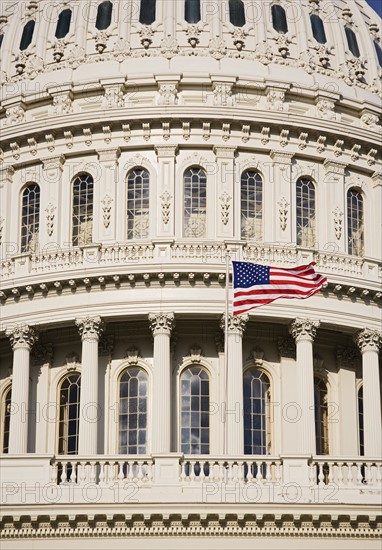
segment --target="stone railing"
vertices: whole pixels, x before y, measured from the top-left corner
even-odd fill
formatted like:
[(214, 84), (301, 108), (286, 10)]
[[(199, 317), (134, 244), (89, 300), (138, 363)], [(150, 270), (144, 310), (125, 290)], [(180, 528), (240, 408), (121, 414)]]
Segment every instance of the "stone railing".
[(199, 266), (204, 270), (207, 266), (214, 270), (225, 270), (225, 260), (227, 253), (233, 259), (287, 267), (315, 261), (319, 272), (325, 274), (336, 283), (340, 283), (342, 278), (346, 276), (345, 284), (354, 283), (380, 283), (382, 278), (381, 265), (376, 260), (295, 247), (287, 244), (251, 245), (241, 242), (207, 242), (195, 243), (183, 241), (175, 242), (170, 240), (135, 243), (121, 243), (98, 245), (88, 245), (84, 247), (41, 252), (37, 254), (24, 254), (8, 258), (0, 262), (0, 276), (5, 282), (12, 278), (13, 286), (18, 278), (23, 279), (30, 277), (43, 282), (42, 275), (64, 277), (67, 272), (69, 277), (81, 276), (85, 268), (89, 275), (101, 275), (118, 267), (118, 272), (123, 273), (139, 270), (139, 266), (156, 271), (159, 262), (162, 266), (162, 270), (171, 269), (181, 270), (183, 266), (192, 265), (193, 271)]
[(322, 487), (326, 485), (333, 484), (337, 487), (342, 488), (350, 488), (354, 487), (365, 488), (377, 488), (381, 489), (382, 479), (382, 464), (380, 460), (360, 458), (356, 459), (352, 458), (325, 458), (321, 456), (317, 457), (313, 457), (310, 463), (310, 473), (309, 477), (311, 485), (316, 485)]
[(186, 456), (180, 462), (181, 466), (180, 479), (181, 482), (190, 483), (208, 481), (222, 483), (268, 483), (270, 482), (281, 483), (282, 479), (282, 459), (274, 457), (251, 457), (245, 456), (233, 459), (227, 459), (223, 458), (217, 459), (209, 456), (197, 457)]

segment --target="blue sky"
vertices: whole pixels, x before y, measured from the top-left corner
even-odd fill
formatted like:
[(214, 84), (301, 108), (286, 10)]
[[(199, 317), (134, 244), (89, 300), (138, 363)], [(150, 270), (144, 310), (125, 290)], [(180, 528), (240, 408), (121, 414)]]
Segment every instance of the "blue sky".
[(367, 2), (382, 18), (382, 0), (367, 0)]

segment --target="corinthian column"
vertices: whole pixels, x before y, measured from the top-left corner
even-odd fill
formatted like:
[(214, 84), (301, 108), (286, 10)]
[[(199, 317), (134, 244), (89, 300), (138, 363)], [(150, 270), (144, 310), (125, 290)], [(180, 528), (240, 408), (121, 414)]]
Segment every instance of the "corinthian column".
[(175, 325), (175, 318), (174, 313), (161, 313), (157, 314), (149, 314), (149, 321), (154, 339), (153, 364), (153, 403), (152, 426), (152, 436), (151, 453), (163, 453), (171, 451), (171, 381), (170, 340), (171, 332)]
[(97, 424), (100, 417), (100, 410), (98, 402), (98, 347), (99, 339), (103, 331), (103, 324), (100, 317), (88, 318), (76, 319), (75, 323), (78, 328), (82, 341), (81, 378), (80, 405), (79, 442), (79, 449), (78, 451), (80, 455), (92, 455), (97, 454)]
[(301, 408), (301, 420), (299, 423), (299, 431), (296, 435), (296, 441), (299, 453), (312, 455), (316, 454), (315, 420), (314, 407), (314, 381), (313, 358), (313, 344), (320, 322), (307, 319), (297, 319), (290, 325), (290, 332), (295, 340), (296, 344), (296, 358), (299, 383), (296, 394), (296, 402)]
[(13, 361), (12, 384), (9, 447), (9, 454), (22, 454), (27, 453), (28, 427), (29, 397), (29, 385), (30, 353), (31, 349), (38, 337), (36, 330), (28, 325), (21, 325), (8, 329), (6, 333), (10, 340), (13, 351)]
[(378, 354), (382, 341), (382, 333), (375, 330), (364, 329), (355, 336), (355, 340), (362, 354), (363, 399), (364, 423), (364, 453), (366, 457), (380, 458), (382, 455), (382, 437), (381, 414), (380, 380), (379, 375), (379, 363)]
[[(227, 350), (227, 356), (225, 364), (228, 365), (226, 375), (225, 409), (226, 435), (226, 441), (225, 450), (230, 455), (242, 455), (244, 452), (244, 433), (243, 410), (243, 362), (242, 339), (249, 317), (248, 313), (237, 316), (229, 315), (228, 319)], [(223, 315), (221, 322), (221, 328), (225, 331), (225, 316)]]

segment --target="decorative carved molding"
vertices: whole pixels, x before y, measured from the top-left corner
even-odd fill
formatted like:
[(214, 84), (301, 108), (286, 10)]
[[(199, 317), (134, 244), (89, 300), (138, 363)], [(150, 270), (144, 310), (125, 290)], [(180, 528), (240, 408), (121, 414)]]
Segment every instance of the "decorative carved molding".
[(296, 318), (291, 324), (289, 330), (290, 333), (295, 340), (297, 342), (301, 340), (308, 340), (312, 342), (315, 339), (317, 331), (321, 323), (318, 321), (308, 319)]
[(296, 346), (294, 341), (293, 338), (287, 337), (281, 337), (279, 338), (278, 339), (278, 347), (280, 358), (284, 357), (285, 358), (296, 359)]
[(38, 339), (38, 333), (37, 329), (26, 324), (20, 324), (6, 329), (6, 335), (10, 340), (11, 346), (13, 350), (20, 348), (25, 348), (30, 350)]
[(228, 195), (229, 194), (225, 192), (220, 196), (221, 212), (221, 218), (223, 225), (227, 225), (229, 221), (229, 213), (230, 205), (232, 198)]
[[(236, 334), (240, 336), (243, 336), (250, 316), (247, 313), (239, 315), (228, 315), (228, 334)], [(225, 314), (223, 314), (220, 321), (220, 328), (225, 332)]]
[(170, 212), (172, 195), (166, 190), (165, 190), (160, 197), (161, 201), (162, 217), (163, 224), (166, 225), (169, 223), (170, 216)]
[(111, 216), (111, 208), (112, 206), (113, 200), (107, 193), (101, 202), (102, 206), (103, 224), (106, 229), (110, 226)]
[(137, 365), (142, 356), (140, 350), (137, 346), (133, 345), (126, 350), (126, 353), (125, 358), (126, 358), (129, 365)]
[(5, 221), (6, 220), (2, 217), (0, 217), (0, 246), (2, 243), (3, 232)]
[(158, 314), (150, 313), (148, 317), (150, 326), (154, 337), (158, 334), (165, 334), (170, 335), (175, 326), (175, 317), (174, 313), (160, 313)]
[(251, 356), (254, 366), (259, 367), (263, 365), (263, 363), (264, 351), (259, 347), (257, 346), (251, 350)]
[(51, 237), (53, 233), (54, 229), (54, 225), (55, 213), (56, 207), (51, 203), (49, 203), (45, 210), (46, 214), (46, 221), (47, 233), (49, 237)]
[(52, 105), (50, 109), (50, 114), (60, 116), (58, 115), (69, 114), (73, 112), (73, 94), (69, 91), (65, 93), (53, 94), (53, 100)]
[(381, 347), (382, 343), (382, 331), (372, 330), (366, 328), (359, 332), (354, 336), (354, 340), (357, 345), (362, 353), (364, 352), (371, 351), (378, 352)]
[(190, 347), (189, 354), (189, 360), (193, 363), (200, 363), (203, 354), (202, 349), (198, 344), (194, 344)]
[(159, 94), (158, 101), (158, 105), (168, 106), (172, 105), (176, 105), (178, 102), (178, 84), (175, 80), (175, 82), (158, 82), (158, 90)]
[(33, 347), (31, 354), (35, 365), (52, 364), (54, 352), (53, 343), (46, 343), (44, 344), (37, 342)]
[(109, 109), (120, 108), (125, 105), (124, 92), (124, 85), (104, 85), (105, 94), (102, 100), (102, 109)]
[(342, 236), (342, 230), (343, 218), (344, 214), (343, 213), (338, 206), (333, 210), (333, 213), (334, 225), (336, 240), (340, 240)]
[(82, 340), (96, 341), (98, 342), (101, 335), (104, 330), (104, 325), (101, 317), (97, 316), (95, 317), (91, 317), (79, 318), (75, 320), (75, 324), (79, 331)]
[(65, 361), (67, 370), (77, 370), (79, 367), (81, 363), (80, 364), (80, 359), (77, 353), (73, 351), (72, 351), (65, 356)]
[(233, 84), (224, 82), (213, 82), (212, 87), (214, 98), (214, 104), (218, 106), (233, 106)]
[(286, 199), (285, 197), (282, 197), (278, 203), (279, 209), (279, 219), (280, 227), (283, 232), (287, 228), (288, 220), (289, 204)]

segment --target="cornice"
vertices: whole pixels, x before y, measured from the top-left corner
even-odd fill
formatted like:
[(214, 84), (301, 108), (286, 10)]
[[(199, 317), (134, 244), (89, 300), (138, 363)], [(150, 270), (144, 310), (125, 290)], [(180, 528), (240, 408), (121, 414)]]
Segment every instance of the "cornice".
[(302, 514), (292, 510), (275, 514), (266, 510), (262, 514), (248, 513), (238, 514), (234, 503), (228, 511), (216, 510), (202, 514), (195, 510), (190, 513), (183, 512), (180, 506), (179, 513), (151, 513), (149, 508), (143, 513), (127, 514), (121, 510), (115, 513), (101, 513), (96, 509), (89, 513), (84, 510), (81, 514), (63, 511), (59, 514), (48, 510), (43, 515), (20, 512), (17, 516), (7, 514), (6, 508), (1, 523), (2, 539), (48, 539), (61, 538), (72, 540), (82, 537), (95, 538), (99, 541), (107, 537), (120, 537), (156, 538), (166, 536), (187, 537), (191, 536), (210, 537), (230, 537), (234, 536), (249, 537), (277, 537), (288, 538), (295, 537), (307, 539), (312, 536), (326, 540), (339, 537), (350, 539), (379, 539), (381, 532), (381, 517), (362, 512), (362, 508), (354, 515), (325, 512), (313, 515), (307, 510)]

